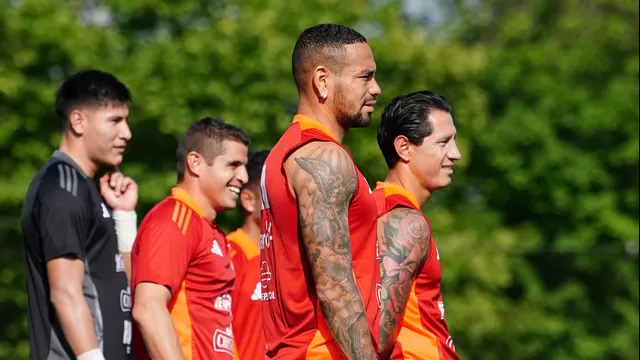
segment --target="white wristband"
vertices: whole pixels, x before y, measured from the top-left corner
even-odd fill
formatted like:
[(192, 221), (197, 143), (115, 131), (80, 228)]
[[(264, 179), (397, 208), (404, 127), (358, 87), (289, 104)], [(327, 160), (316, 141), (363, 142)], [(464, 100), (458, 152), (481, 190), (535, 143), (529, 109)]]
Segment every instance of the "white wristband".
[(88, 351), (76, 357), (77, 360), (105, 360), (105, 359), (100, 349), (94, 349), (89, 351)]
[(113, 210), (113, 216), (119, 251), (124, 252), (131, 252), (137, 233), (137, 215), (135, 211)]

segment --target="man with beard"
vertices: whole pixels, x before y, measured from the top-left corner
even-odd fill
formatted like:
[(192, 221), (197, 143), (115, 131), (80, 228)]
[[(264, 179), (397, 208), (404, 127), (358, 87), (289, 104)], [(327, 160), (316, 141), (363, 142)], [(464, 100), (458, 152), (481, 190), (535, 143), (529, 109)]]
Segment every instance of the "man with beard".
[(212, 360), (233, 358), (233, 348), (231, 296), (235, 274), (224, 235), (214, 222), (219, 212), (235, 208), (242, 186), (247, 182), (246, 165), (249, 139), (242, 130), (214, 118), (205, 118), (191, 125), (179, 142), (177, 153), (177, 186), (172, 189), (171, 194), (148, 213), (141, 224), (132, 252), (133, 317), (136, 325), (134, 333), (134, 356), (135, 360), (160, 359)]
[(299, 95), (298, 111), (292, 123), (267, 157), (261, 179), (262, 208), (261, 215), (261, 279), (264, 328), (268, 359), (375, 359), (378, 307), (376, 288), (379, 282), (379, 266), (376, 257), (376, 209), (369, 185), (356, 166), (349, 152), (340, 144), (349, 129), (370, 125), (375, 99), (381, 91), (374, 77), (376, 66), (371, 50), (362, 34), (342, 25), (322, 24), (306, 29), (297, 40), (292, 57), (293, 74)]
[(454, 162), (462, 158), (455, 141), (456, 131), (451, 114), (451, 106), (445, 98), (428, 91), (420, 91), (394, 98), (384, 110), (378, 132), (378, 143), (389, 169), (385, 182), (378, 183), (374, 193), (379, 212), (378, 237), (381, 261), (382, 293), (382, 306), (380, 320), (380, 339), (381, 357), (386, 359), (391, 352), (391, 359), (430, 359), (459, 360), (444, 318), (445, 311), (440, 288), (442, 274), (439, 255), (429, 222), (421, 210), (434, 192), (450, 185)]

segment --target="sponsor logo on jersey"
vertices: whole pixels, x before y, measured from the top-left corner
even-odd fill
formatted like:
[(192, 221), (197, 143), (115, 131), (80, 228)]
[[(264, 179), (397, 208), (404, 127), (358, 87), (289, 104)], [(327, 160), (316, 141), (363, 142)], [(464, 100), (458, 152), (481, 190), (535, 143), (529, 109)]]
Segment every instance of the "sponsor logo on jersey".
[(217, 310), (224, 311), (230, 313), (231, 313), (232, 303), (232, 299), (230, 294), (226, 293), (216, 297), (214, 304), (214, 308)]
[(116, 254), (115, 256), (115, 260), (116, 272), (123, 272), (125, 271), (125, 267), (123, 258), (121, 254)]
[(217, 255), (219, 256), (223, 256), (223, 254), (219, 245), (216, 239), (213, 239), (211, 251), (212, 253)]
[(441, 314), (441, 320), (444, 319), (445, 313), (445, 309), (443, 301), (438, 301), (437, 304)]
[(232, 327), (230, 326), (223, 330), (219, 329), (215, 330), (213, 338), (214, 351), (216, 352), (229, 354), (229, 355), (233, 356), (233, 342)]
[(261, 280), (262, 288), (267, 288), (268, 284), (271, 279), (271, 273), (268, 265), (266, 261), (262, 261), (261, 266)]
[(104, 203), (101, 203), (102, 214), (103, 218), (109, 218), (111, 217), (110, 213), (108, 209)]
[(125, 289), (120, 291), (120, 300), (121, 310), (124, 312), (129, 312), (131, 308), (131, 299), (130, 288), (128, 287)]
[[(271, 275), (270, 269), (265, 260), (261, 264), (261, 284), (262, 288), (266, 289), (271, 279)], [(269, 291), (267, 292), (261, 292), (261, 297), (263, 301), (275, 300), (275, 291)]]
[(258, 282), (250, 299), (253, 301), (257, 301), (261, 299), (261, 284), (262, 283)]

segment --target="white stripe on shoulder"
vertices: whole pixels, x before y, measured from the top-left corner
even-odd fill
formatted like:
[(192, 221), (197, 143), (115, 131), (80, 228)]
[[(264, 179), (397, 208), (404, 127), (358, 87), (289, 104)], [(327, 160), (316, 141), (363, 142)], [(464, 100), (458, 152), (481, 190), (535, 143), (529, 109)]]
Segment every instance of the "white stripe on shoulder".
[(73, 179), (72, 190), (72, 194), (73, 196), (77, 196), (77, 188), (78, 184), (77, 177), (77, 172), (75, 168), (71, 168)]
[(60, 181), (59, 184), (62, 189), (66, 188), (65, 187), (65, 178), (64, 174), (63, 165), (62, 164), (58, 164), (59, 180)]

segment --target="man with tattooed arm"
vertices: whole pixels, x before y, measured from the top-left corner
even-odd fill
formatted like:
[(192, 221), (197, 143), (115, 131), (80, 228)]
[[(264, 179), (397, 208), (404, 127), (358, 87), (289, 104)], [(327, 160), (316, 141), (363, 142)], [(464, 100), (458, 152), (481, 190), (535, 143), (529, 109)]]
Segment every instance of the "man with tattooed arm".
[(455, 141), (456, 131), (451, 114), (451, 106), (445, 98), (428, 91), (421, 91), (395, 97), (384, 110), (378, 132), (378, 143), (389, 169), (385, 182), (379, 182), (374, 192), (379, 216), (377, 228), (379, 249), (381, 261), (382, 297), (379, 347), (381, 358), (435, 360), (459, 360), (444, 320), (444, 306), (440, 292), (441, 272), (440, 257), (432, 235), (429, 222), (421, 210), (433, 192), (450, 185), (454, 162), (462, 158)]
[(368, 184), (341, 143), (348, 129), (369, 126), (375, 100), (381, 91), (374, 77), (376, 66), (371, 50), (363, 36), (354, 30), (340, 25), (323, 24), (306, 29), (296, 42), (292, 60), (293, 74), (299, 94), (298, 110), (293, 122), (266, 158), (261, 177), (261, 296), (267, 359), (376, 359), (378, 303), (376, 297), (376, 286), (379, 282), (379, 263), (376, 257), (376, 206)]

